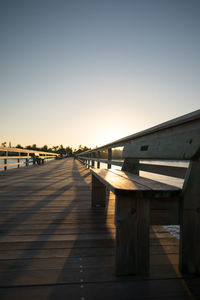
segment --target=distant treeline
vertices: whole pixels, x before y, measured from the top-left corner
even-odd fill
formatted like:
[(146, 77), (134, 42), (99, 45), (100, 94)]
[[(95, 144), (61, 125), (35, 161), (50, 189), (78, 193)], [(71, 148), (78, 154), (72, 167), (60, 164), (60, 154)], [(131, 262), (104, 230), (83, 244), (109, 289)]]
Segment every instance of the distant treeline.
[[(28, 145), (24, 147), (21, 145), (19, 144), (14, 147), (14, 148), (25, 149), (38, 151), (51, 152), (57, 153), (63, 156), (72, 156), (76, 153), (79, 153), (90, 150), (92, 149), (86, 146), (79, 145), (78, 148), (73, 149), (73, 148), (69, 146), (65, 147), (61, 144), (62, 145), (51, 146), (53, 147), (48, 147), (48, 145), (43, 145), (45, 146), (40, 147), (35, 144), (31, 145)], [(113, 149), (112, 152), (112, 158), (115, 159), (121, 159), (122, 157), (122, 150), (120, 149)], [(100, 157), (106, 159), (108, 154), (107, 150), (104, 150), (100, 151)], [(2, 147), (6, 147), (6, 142), (2, 143), (1, 144)], [(95, 152), (95, 157), (97, 157), (97, 155)], [(95, 147), (98, 148), (98, 146)], [(1, 152), (0, 155), (1, 157)]]
[[(122, 150), (120, 149), (112, 149), (112, 159), (122, 159)], [(108, 157), (108, 151), (106, 150), (102, 150), (100, 153), (100, 158), (105, 159)], [(96, 159), (97, 158), (97, 154), (95, 154)]]
[[(65, 147), (61, 144), (62, 145), (58, 145), (50, 147), (47, 145), (43, 145), (45, 146), (40, 147), (35, 144), (31, 145), (23, 146), (20, 144), (19, 144), (14, 147), (14, 148), (23, 149), (33, 150), (37, 151), (52, 152), (57, 153), (61, 155), (63, 155), (72, 156), (76, 151), (81, 152), (86, 151), (91, 149), (86, 146), (78, 145), (80, 146), (76, 149), (73, 149), (73, 148), (69, 146)], [(3, 147), (7, 147), (7, 143), (5, 142), (4, 142), (0, 144)], [(11, 148), (11, 146), (9, 143), (9, 147)], [(1, 152), (0, 155), (1, 157)], [(3, 156), (3, 153), (2, 154)]]
[(61, 144), (62, 145), (58, 145), (50, 147), (49, 147), (46, 145), (45, 145), (42, 147), (38, 147), (36, 144), (30, 145), (23, 147), (19, 144), (15, 147), (18, 148), (22, 148), (20, 149), (26, 148), (24, 149), (32, 150), (48, 152), (52, 152), (57, 153), (61, 155), (64, 155), (71, 156), (76, 152), (79, 150), (80, 152), (89, 150), (92, 148), (89, 148), (86, 146), (79, 145), (78, 149), (73, 149), (73, 148), (69, 146), (65, 147)]

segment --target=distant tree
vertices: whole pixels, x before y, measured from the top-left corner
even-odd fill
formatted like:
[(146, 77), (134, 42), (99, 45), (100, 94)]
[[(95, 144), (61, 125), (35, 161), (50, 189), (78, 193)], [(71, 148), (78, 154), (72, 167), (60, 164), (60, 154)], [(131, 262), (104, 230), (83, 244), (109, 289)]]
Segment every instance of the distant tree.
[(57, 152), (59, 148), (59, 146), (53, 146), (52, 149), (54, 152)]
[(25, 149), (30, 150), (32, 150), (32, 146), (29, 145), (25, 147)]
[(19, 143), (15, 148), (23, 149), (23, 145), (22, 147)]
[(66, 152), (67, 155), (70, 156), (71, 156), (73, 151), (72, 149), (73, 148), (69, 146), (65, 148)]
[(89, 148), (86, 146), (79, 145), (78, 149), (74, 149), (74, 153), (78, 152), (78, 153), (86, 151), (91, 150), (91, 148)]
[(120, 149), (113, 149), (112, 152), (112, 158), (115, 159), (122, 159), (122, 150)]
[(62, 156), (66, 154), (66, 151), (63, 146), (64, 145), (60, 145), (58, 151), (57, 149), (57, 153), (58, 153)]
[(89, 148), (86, 146), (85, 145), (82, 149), (82, 151), (87, 151), (92, 149), (90, 148)]
[(37, 144), (33, 144), (31, 148), (33, 150), (38, 150), (37, 146), (35, 145)]
[(48, 151), (48, 147), (49, 146), (45, 145), (39, 149), (42, 151), (47, 152)]
[(1, 145), (2, 147), (6, 147), (7, 142), (3, 142)]

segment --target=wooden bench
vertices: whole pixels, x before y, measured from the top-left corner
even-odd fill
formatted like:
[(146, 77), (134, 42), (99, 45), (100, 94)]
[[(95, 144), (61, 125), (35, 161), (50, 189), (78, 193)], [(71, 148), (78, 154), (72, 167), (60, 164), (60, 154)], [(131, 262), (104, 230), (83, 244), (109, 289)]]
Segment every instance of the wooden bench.
[[(150, 224), (157, 225), (163, 225), (180, 224), (180, 236), (179, 263), (180, 271), (184, 273), (200, 274), (200, 157), (200, 113), (198, 112), (167, 122), (135, 135), (129, 143), (125, 144), (123, 151), (124, 163), (121, 170), (91, 169), (92, 177), (92, 206), (106, 206), (106, 188), (110, 189), (116, 196), (115, 204), (116, 246), (116, 273), (119, 275), (138, 274), (146, 274), (149, 270), (149, 228)], [(139, 170), (148, 171), (152, 172), (184, 179), (183, 188), (179, 188), (162, 183), (139, 176)], [(141, 160), (161, 160), (190, 161), (188, 168), (182, 167), (169, 166), (141, 163)]]

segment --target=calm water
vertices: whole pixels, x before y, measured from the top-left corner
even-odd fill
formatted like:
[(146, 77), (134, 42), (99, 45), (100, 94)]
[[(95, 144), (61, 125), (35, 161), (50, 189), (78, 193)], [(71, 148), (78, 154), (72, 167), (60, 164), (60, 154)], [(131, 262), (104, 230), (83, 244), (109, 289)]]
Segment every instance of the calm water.
[[(16, 163), (18, 162), (17, 159), (9, 159), (8, 158), (7, 163)], [(20, 165), (20, 167), (24, 167), (25, 165), (25, 159), (19, 159), (21, 160), (19, 161), (24, 163)], [(10, 169), (17, 168), (17, 166), (8, 166), (7, 169)], [(4, 164), (4, 159), (1, 159), (0, 157), (0, 165)], [(4, 170), (4, 168), (2, 167), (0, 167), (0, 171)], [(29, 162), (31, 166), (32, 162), (32, 161), (30, 160)]]

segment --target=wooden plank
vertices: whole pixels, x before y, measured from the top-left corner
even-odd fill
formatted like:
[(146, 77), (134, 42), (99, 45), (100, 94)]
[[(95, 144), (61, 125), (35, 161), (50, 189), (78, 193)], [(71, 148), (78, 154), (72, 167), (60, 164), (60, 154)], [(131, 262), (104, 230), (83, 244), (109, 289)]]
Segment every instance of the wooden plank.
[(35, 153), (55, 156), (57, 156), (60, 154), (49, 152), (40, 151), (34, 150), (30, 150), (17, 148), (5, 147), (0, 147), (0, 151), (5, 152), (5, 151), (7, 152), (22, 153)]
[(200, 119), (192, 122), (180, 125), (175, 128), (170, 128), (153, 133), (136, 139), (131, 142), (124, 147), (123, 153), (123, 157), (126, 158), (153, 159), (168, 159), (189, 160), (193, 158), (198, 153), (200, 146), (200, 133), (199, 135), (200, 127)]
[(92, 203), (92, 207), (105, 207), (106, 205), (106, 186), (99, 181), (93, 174), (92, 176), (92, 193), (91, 197)]
[(31, 300), (37, 299), (41, 300), (49, 300), (49, 298), (62, 300), (71, 299), (88, 299), (99, 300), (103, 299), (118, 300), (133, 300), (133, 295), (137, 295), (137, 299), (148, 299), (150, 295), (153, 299), (178, 300), (188, 300), (188, 294), (179, 280), (173, 280), (165, 281), (161, 280), (156, 282), (155, 281), (149, 282), (150, 281), (142, 282), (139, 281), (133, 282), (130, 280), (126, 282), (105, 282), (100, 284), (98, 283), (90, 283), (84, 284), (84, 289), (80, 288), (80, 284), (72, 284), (53, 286), (23, 287), (13, 289), (11, 288), (0, 289), (0, 295), (2, 300), (15, 299), (26, 300), (27, 298)]
[(131, 158), (125, 158), (122, 166), (122, 171), (126, 171), (136, 175), (139, 175), (139, 159)]
[(158, 165), (148, 164), (140, 163), (139, 165), (139, 169), (142, 171), (144, 171), (159, 174), (167, 176), (169, 176), (184, 179), (186, 174), (187, 168), (182, 167), (166, 166), (162, 165)]
[[(184, 298), (187, 293), (182, 283), (183, 278), (178, 271), (178, 241), (162, 228), (158, 226), (152, 227), (149, 234), (150, 242), (150, 273), (146, 276), (131, 276), (115, 277), (115, 239), (114, 216), (115, 197), (113, 193), (107, 194), (108, 204), (106, 208), (91, 208), (91, 179), (90, 172), (79, 162), (70, 159), (61, 161), (55, 161), (41, 167), (35, 166), (24, 169), (14, 170), (9, 170), (0, 175), (0, 220), (2, 224), (0, 228), (0, 267), (1, 271), (0, 290), (0, 299), (7, 299), (75, 299), (83, 297), (87, 299), (100, 299), (109, 297), (110, 300), (132, 299), (137, 292), (137, 298), (144, 299), (144, 297), (162, 299), (165, 294), (165, 299)], [(171, 203), (159, 198), (152, 202), (152, 211), (159, 211), (162, 200), (164, 211), (170, 210), (174, 203), (178, 204), (175, 199)], [(196, 296), (198, 291), (199, 281), (189, 283)], [(84, 283), (81, 288), (81, 278)]]
[(149, 205), (149, 201), (146, 199), (141, 199), (139, 200), (122, 196), (117, 196), (116, 199), (116, 274), (119, 275), (143, 274), (147, 274), (149, 270)]
[(185, 273), (189, 273), (196, 274), (200, 275), (200, 158), (190, 162), (189, 168), (183, 189), (183, 199), (181, 208), (180, 245), (180, 270)]
[(125, 172), (117, 170), (105, 170), (101, 169), (99, 170), (95, 169), (90, 172), (95, 176), (104, 184), (111, 189), (111, 191), (117, 195), (118, 194), (124, 193), (122, 194), (129, 193), (134, 196), (139, 198), (168, 197), (172, 197), (180, 194), (180, 189), (172, 186), (161, 183), (145, 178)]
[(25, 164), (25, 162), (15, 162), (17, 163), (12, 163), (0, 164), (0, 167), (6, 167), (10, 166), (21, 165)]
[(114, 174), (116, 174), (131, 181), (133, 181), (142, 185), (146, 187), (151, 190), (159, 190), (157, 189), (164, 190), (175, 191), (180, 192), (181, 190), (181, 189), (174, 186), (163, 183), (153, 180), (140, 176), (135, 175), (126, 171), (116, 170), (113, 169), (109, 171), (113, 173)]
[(111, 168), (112, 154), (112, 148), (108, 148), (108, 154), (107, 167), (109, 170)]
[(158, 224), (159, 225), (176, 225), (180, 224), (180, 209), (181, 201), (180, 197), (176, 197), (172, 198), (154, 199), (150, 199), (150, 223), (154, 225)]

